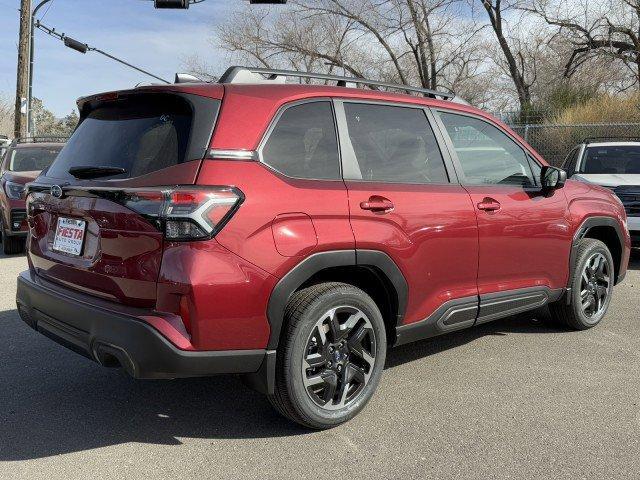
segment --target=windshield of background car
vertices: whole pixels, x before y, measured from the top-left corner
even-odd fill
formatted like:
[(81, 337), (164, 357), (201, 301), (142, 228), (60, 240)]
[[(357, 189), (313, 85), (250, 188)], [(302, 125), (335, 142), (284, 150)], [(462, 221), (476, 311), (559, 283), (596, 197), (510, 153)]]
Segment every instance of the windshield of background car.
[(40, 171), (50, 166), (56, 158), (61, 150), (63, 146), (34, 147), (19, 148), (13, 149), (10, 153), (10, 158), (8, 164), (8, 170), (15, 172)]
[(580, 173), (591, 174), (640, 174), (640, 145), (632, 146), (613, 146), (587, 147), (584, 159), (580, 168)]

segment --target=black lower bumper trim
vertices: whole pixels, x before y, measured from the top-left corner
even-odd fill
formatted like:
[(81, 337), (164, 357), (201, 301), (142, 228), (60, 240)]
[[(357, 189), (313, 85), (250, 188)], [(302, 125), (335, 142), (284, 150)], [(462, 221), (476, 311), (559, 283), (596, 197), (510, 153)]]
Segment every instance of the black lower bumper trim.
[(106, 366), (121, 366), (133, 377), (146, 379), (175, 378), (229, 374), (253, 373), (259, 370), (265, 359), (266, 350), (200, 351), (187, 351), (178, 349), (154, 328), (129, 313), (117, 311), (117, 304), (112, 310), (86, 302), (83, 294), (61, 292), (46, 285), (30, 272), (23, 272), (18, 278), (17, 301), (18, 309), (23, 321), (36, 330), (70, 349)]

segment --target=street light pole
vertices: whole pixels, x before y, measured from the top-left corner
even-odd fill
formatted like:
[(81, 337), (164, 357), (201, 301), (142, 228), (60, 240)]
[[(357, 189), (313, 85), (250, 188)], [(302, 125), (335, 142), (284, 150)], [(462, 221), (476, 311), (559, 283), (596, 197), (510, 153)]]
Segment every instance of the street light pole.
[(51, 1), (52, 0), (42, 0), (33, 10), (30, 16), (30, 33), (29, 56), (29, 71), (27, 106), (27, 130), (30, 135), (33, 131), (32, 101), (34, 61), (34, 48), (35, 26), (35, 21), (34, 23), (35, 16), (42, 6)]

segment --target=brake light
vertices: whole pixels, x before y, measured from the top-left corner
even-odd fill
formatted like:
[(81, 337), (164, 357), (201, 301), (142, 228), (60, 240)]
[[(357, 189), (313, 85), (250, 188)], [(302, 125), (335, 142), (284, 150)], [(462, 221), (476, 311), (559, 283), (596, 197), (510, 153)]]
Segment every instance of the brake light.
[(177, 187), (169, 189), (148, 190), (136, 189), (123, 191), (116, 200), (125, 206), (135, 211), (152, 222), (163, 231), (166, 238), (173, 241), (184, 241), (208, 239), (216, 235), (232, 216), (244, 199), (242, 192), (232, 187), (208, 187), (204, 188), (190, 187)]

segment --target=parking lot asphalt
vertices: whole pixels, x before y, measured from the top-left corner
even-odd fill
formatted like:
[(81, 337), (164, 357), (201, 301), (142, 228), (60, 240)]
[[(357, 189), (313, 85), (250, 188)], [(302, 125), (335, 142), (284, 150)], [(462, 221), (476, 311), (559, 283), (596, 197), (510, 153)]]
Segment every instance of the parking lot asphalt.
[(603, 324), (588, 332), (574, 332), (556, 327), (529, 314), (392, 350), (378, 392), (366, 410), (346, 425), (326, 432), (308, 432), (279, 417), (264, 398), (232, 377), (161, 381), (136, 381), (115, 370), (103, 369), (32, 331), (18, 319), (15, 307), (15, 276), (27, 267), (24, 256), (0, 258), (0, 479), (35, 479), (308, 478), (424, 478), (499, 479), (508, 478), (627, 479), (640, 477), (640, 255), (635, 255), (626, 281), (616, 289), (611, 309)]

